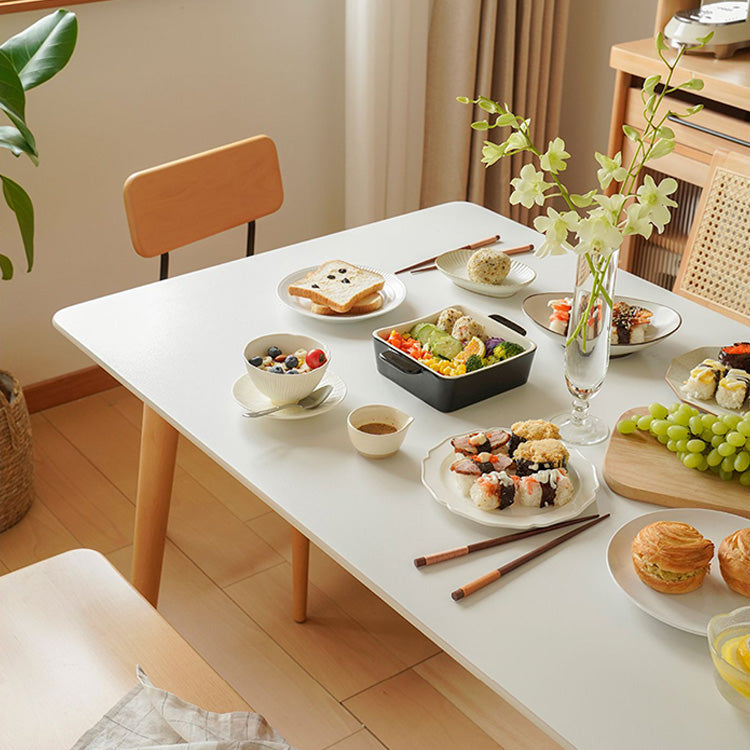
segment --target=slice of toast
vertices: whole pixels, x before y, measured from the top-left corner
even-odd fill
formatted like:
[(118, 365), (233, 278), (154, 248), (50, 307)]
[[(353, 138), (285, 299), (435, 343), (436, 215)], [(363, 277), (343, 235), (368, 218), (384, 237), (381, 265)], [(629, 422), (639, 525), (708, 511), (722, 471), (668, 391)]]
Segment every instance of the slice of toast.
[(316, 314), (333, 316), (342, 315), (360, 315), (372, 312), (383, 306), (383, 296), (378, 292), (375, 293), (365, 298), (354, 304), (347, 313), (338, 313), (327, 306), (318, 304), (313, 302), (311, 306), (311, 311)]
[(340, 260), (333, 260), (325, 263), (288, 288), (288, 294), (310, 299), (312, 303), (325, 306), (338, 313), (349, 312), (355, 304), (375, 293), (383, 287), (385, 279), (379, 274), (364, 270), (346, 261)]

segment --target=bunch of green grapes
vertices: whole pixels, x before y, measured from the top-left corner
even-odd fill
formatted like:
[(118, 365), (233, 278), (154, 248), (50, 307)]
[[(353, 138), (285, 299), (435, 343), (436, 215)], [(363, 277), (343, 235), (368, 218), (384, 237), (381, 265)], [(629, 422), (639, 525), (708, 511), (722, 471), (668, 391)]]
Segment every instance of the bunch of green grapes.
[(750, 411), (742, 415), (716, 415), (702, 412), (686, 403), (675, 403), (668, 407), (654, 402), (648, 408), (650, 414), (621, 420), (616, 427), (623, 434), (629, 434), (637, 430), (646, 430), (671, 451), (675, 452), (685, 466), (702, 471), (709, 470), (718, 474), (722, 480), (730, 480), (737, 475), (742, 486), (750, 486)]

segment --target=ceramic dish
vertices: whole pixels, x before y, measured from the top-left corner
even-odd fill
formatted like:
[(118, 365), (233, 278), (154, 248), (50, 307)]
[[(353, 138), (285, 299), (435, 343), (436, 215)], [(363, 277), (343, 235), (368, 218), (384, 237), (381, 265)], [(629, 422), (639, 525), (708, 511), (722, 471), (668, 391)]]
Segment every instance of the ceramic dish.
[(593, 465), (577, 451), (568, 447), (570, 455), (568, 472), (575, 489), (574, 498), (564, 506), (540, 509), (525, 507), (515, 504), (503, 510), (485, 511), (478, 508), (460, 492), (449, 467), (456, 458), (450, 440), (459, 435), (454, 435), (447, 438), (431, 449), (422, 461), (421, 480), (434, 499), (453, 513), (484, 525), (518, 529), (526, 529), (546, 526), (575, 517), (596, 500), (596, 491), (599, 485)]
[[(511, 267), (508, 275), (502, 284), (496, 285), (476, 282), (469, 279), (467, 273), (467, 265), (469, 258), (477, 251), (470, 249), (459, 249), (442, 254), (436, 260), (437, 269), (456, 285), (469, 291), (492, 297), (508, 297), (513, 295), (536, 278), (536, 272), (527, 265), (515, 259), (511, 259)], [(503, 250), (502, 246), (492, 246), (493, 249)]]
[[(673, 309), (656, 303), (634, 298), (617, 296), (614, 301), (623, 301), (631, 305), (636, 305), (644, 307), (652, 311), (653, 315), (649, 329), (648, 337), (644, 342), (636, 344), (611, 344), (610, 356), (614, 358), (624, 356), (648, 348), (665, 339), (679, 329), (682, 322), (681, 316)], [(549, 326), (549, 319), (551, 310), (548, 306), (549, 301), (566, 297), (572, 297), (572, 292), (553, 292), (530, 295), (523, 301), (522, 306), (524, 311), (540, 328), (559, 341), (564, 345), (564, 336), (551, 330)]]
[[(637, 607), (658, 620), (678, 629), (706, 637), (708, 621), (717, 613), (728, 612), (749, 603), (747, 599), (728, 588), (720, 574), (716, 553), (722, 540), (730, 534), (748, 525), (747, 519), (728, 513), (706, 509), (665, 509), (640, 516), (626, 523), (615, 532), (609, 543), (606, 556), (608, 568), (616, 584)], [(631, 548), (633, 539), (642, 528), (657, 521), (673, 521), (686, 523), (694, 527), (714, 543), (715, 553), (710, 572), (699, 589), (685, 594), (673, 595), (659, 593), (643, 583), (637, 575), (633, 566)]]
[(689, 378), (690, 370), (707, 358), (717, 359), (721, 346), (713, 346), (696, 348), (672, 360), (665, 375), (665, 379), (667, 383), (679, 399), (702, 410), (716, 414), (742, 414), (748, 410), (748, 401), (744, 403), (742, 408), (736, 410), (723, 408), (712, 398), (707, 402), (688, 395), (682, 390), (682, 386)]
[[(263, 417), (263, 419), (293, 420), (310, 418), (324, 413), (332, 409), (343, 400), (348, 390), (343, 380), (329, 370), (322, 379), (320, 386), (329, 384), (333, 387), (333, 391), (323, 404), (313, 409), (306, 410), (298, 406), (290, 407)], [(272, 407), (274, 403), (255, 387), (248, 374), (244, 374), (233, 384), (232, 393), (234, 398), (240, 406), (249, 411), (258, 411)]]
[(310, 299), (290, 295), (287, 290), (290, 285), (300, 280), (310, 272), (316, 270), (318, 265), (297, 270), (282, 279), (277, 288), (277, 297), (289, 308), (305, 316), (331, 323), (351, 323), (377, 317), (397, 308), (404, 300), (406, 296), (406, 289), (402, 281), (394, 274), (364, 265), (358, 265), (361, 269), (380, 274), (384, 279), (384, 287), (379, 291), (384, 300), (381, 307), (373, 312), (357, 314), (320, 315), (312, 312)]

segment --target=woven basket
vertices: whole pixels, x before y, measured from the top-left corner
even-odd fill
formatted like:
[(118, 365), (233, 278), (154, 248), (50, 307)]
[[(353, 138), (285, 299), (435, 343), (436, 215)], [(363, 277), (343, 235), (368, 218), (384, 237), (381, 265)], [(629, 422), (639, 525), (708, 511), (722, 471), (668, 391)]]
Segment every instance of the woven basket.
[(19, 383), (10, 373), (0, 371), (0, 438), (0, 532), (16, 524), (27, 512), (33, 500), (33, 452), (30, 419), (24, 396)]

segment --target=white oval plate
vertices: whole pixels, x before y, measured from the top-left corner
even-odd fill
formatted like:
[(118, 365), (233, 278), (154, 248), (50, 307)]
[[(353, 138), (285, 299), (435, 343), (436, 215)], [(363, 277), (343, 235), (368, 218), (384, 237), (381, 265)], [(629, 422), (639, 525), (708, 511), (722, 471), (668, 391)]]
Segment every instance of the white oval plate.
[(394, 274), (364, 265), (358, 265), (361, 269), (380, 274), (384, 279), (384, 287), (379, 291), (384, 300), (381, 307), (373, 312), (358, 314), (320, 315), (312, 312), (310, 299), (290, 295), (287, 290), (290, 285), (300, 280), (310, 272), (315, 270), (319, 266), (312, 266), (294, 271), (281, 280), (277, 288), (277, 295), (284, 304), (293, 310), (306, 316), (332, 323), (350, 323), (364, 320), (382, 315), (398, 307), (404, 300), (406, 296), (406, 288), (401, 280)]
[(436, 501), (454, 513), (484, 525), (518, 529), (526, 529), (546, 526), (576, 517), (596, 499), (596, 491), (599, 485), (594, 467), (578, 451), (569, 449), (570, 457), (568, 465), (568, 472), (574, 487), (574, 497), (567, 505), (542, 509), (526, 507), (514, 504), (504, 510), (482, 511), (460, 492), (449, 467), (455, 459), (455, 453), (450, 442), (453, 438), (467, 433), (458, 433), (447, 438), (431, 449), (422, 461), (422, 482)]
[[(325, 413), (342, 401), (346, 395), (347, 391), (345, 382), (329, 369), (321, 381), (320, 386), (329, 384), (333, 386), (333, 390), (326, 401), (316, 408), (306, 410), (298, 406), (290, 407), (273, 413), (262, 418), (285, 420), (305, 419)], [(269, 408), (273, 405), (269, 398), (260, 392), (253, 383), (248, 374), (243, 374), (233, 385), (232, 394), (236, 401), (245, 409), (249, 411), (258, 411)]]
[(665, 375), (665, 379), (667, 383), (679, 399), (702, 410), (716, 414), (735, 414), (742, 415), (747, 409), (748, 402), (744, 401), (743, 408), (734, 410), (721, 407), (713, 398), (707, 401), (700, 400), (686, 394), (682, 389), (683, 384), (687, 381), (691, 370), (706, 358), (717, 359), (721, 346), (696, 348), (672, 360)]
[[(667, 509), (646, 514), (629, 521), (614, 533), (608, 545), (606, 557), (608, 567), (614, 581), (635, 605), (648, 614), (666, 624), (684, 631), (705, 636), (709, 620), (716, 614), (730, 611), (748, 604), (748, 599), (732, 591), (725, 583), (720, 573), (716, 554), (722, 540), (731, 533), (748, 526), (748, 519), (729, 513), (706, 509)], [(657, 521), (671, 521), (687, 523), (699, 530), (702, 535), (714, 543), (715, 553), (710, 572), (699, 589), (685, 594), (674, 595), (658, 593), (640, 580), (633, 567), (631, 549), (633, 539), (642, 528)]]
[[(503, 283), (498, 285), (479, 283), (469, 279), (467, 273), (467, 265), (469, 258), (477, 251), (469, 249), (459, 249), (442, 254), (436, 260), (436, 265), (439, 270), (456, 285), (467, 290), (488, 296), (497, 297), (508, 297), (513, 295), (536, 278), (536, 272), (529, 266), (515, 259), (511, 259), (511, 265), (509, 273)], [(502, 250), (504, 248), (493, 245), (494, 249)]]
[[(629, 297), (615, 296), (615, 302), (623, 301), (631, 305), (637, 305), (651, 310), (653, 314), (646, 341), (636, 344), (611, 344), (610, 358), (625, 356), (649, 347), (665, 339), (680, 328), (682, 321), (681, 317), (674, 309), (655, 303)], [(566, 297), (572, 297), (572, 292), (551, 292), (531, 295), (524, 300), (522, 304), (523, 309), (527, 316), (543, 330), (551, 336), (559, 340), (564, 346), (564, 336), (550, 329), (549, 320), (551, 310), (548, 306), (549, 301)]]

